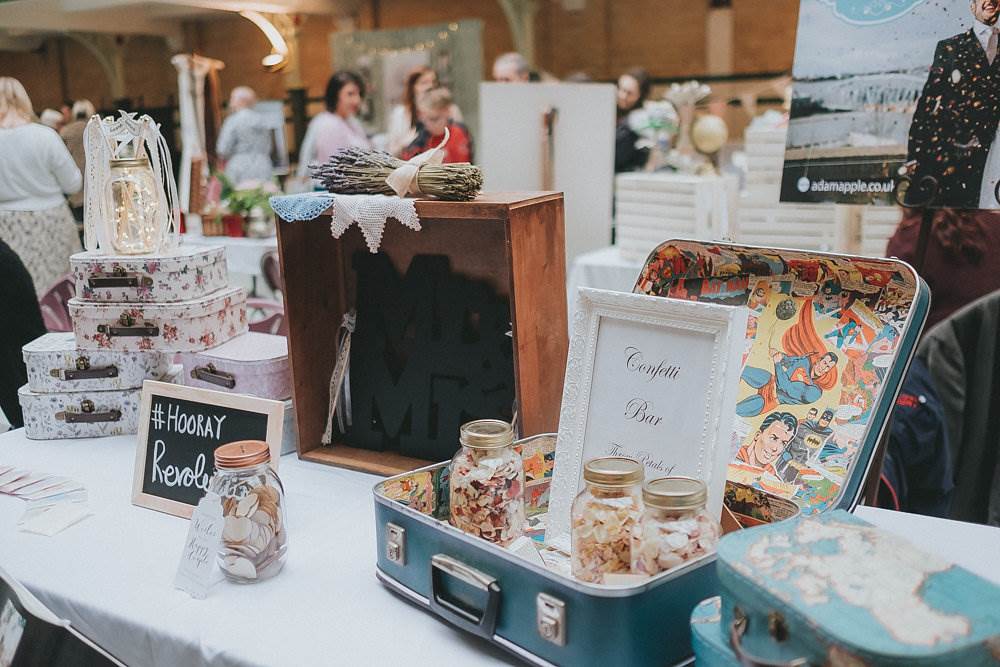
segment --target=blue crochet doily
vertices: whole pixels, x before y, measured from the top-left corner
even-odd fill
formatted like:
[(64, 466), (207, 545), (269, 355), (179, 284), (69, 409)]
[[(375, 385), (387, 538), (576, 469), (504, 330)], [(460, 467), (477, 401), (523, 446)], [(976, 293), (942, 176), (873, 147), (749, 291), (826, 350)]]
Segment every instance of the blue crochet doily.
[(288, 195), (272, 196), (269, 200), (271, 206), (276, 215), (283, 220), (291, 222), (312, 220), (317, 218), (325, 212), (332, 204), (335, 196), (327, 192), (313, 192)]

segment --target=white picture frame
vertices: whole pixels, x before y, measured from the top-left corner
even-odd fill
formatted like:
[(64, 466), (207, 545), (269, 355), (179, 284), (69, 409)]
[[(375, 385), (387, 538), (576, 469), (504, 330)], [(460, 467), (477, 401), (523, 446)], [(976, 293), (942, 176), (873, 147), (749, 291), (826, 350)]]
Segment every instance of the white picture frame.
[(585, 461), (597, 456), (624, 455), (644, 461), (647, 479), (671, 474), (702, 478), (708, 486), (708, 510), (713, 517), (721, 515), (747, 321), (747, 308), (585, 288), (579, 288), (565, 378), (545, 541), (558, 543), (569, 538), (571, 504), (583, 485), (582, 472)]

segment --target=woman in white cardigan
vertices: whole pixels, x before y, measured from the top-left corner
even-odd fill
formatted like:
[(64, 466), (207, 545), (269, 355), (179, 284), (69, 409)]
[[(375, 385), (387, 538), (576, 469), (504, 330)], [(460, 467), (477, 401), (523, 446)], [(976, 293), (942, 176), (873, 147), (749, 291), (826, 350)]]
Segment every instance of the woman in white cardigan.
[(81, 249), (79, 234), (65, 196), (79, 191), (82, 186), (82, 176), (65, 144), (54, 130), (35, 121), (30, 100), (22, 84), (14, 78), (0, 77), (0, 239), (7, 243), (20, 258), (30, 273), (36, 293), (40, 296), (70, 269), (69, 256)]

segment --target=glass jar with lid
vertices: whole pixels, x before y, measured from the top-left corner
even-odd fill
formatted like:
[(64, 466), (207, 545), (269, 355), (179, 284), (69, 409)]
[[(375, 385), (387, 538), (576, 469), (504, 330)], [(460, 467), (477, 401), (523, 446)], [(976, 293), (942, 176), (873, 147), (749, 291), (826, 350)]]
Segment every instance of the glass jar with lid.
[(156, 251), (165, 222), (160, 207), (157, 179), (146, 157), (129, 157), (110, 161), (108, 186), (109, 190), (112, 245), (116, 252), (123, 254), (147, 254)]
[(633, 573), (652, 575), (675, 568), (691, 560), (715, 551), (721, 531), (719, 521), (710, 516), (706, 510), (707, 488), (702, 480), (686, 477), (665, 477), (648, 481), (643, 489), (644, 511), (633, 533), (631, 556)]
[(631, 556), (631, 533), (642, 512), (641, 487), (645, 470), (640, 462), (624, 457), (603, 457), (588, 461), (584, 466), (583, 473), (585, 487), (574, 500), (571, 511), (571, 562), (573, 576), (584, 581), (600, 583), (605, 574), (626, 574), (630, 572)]
[(216, 471), (209, 484), (209, 490), (222, 498), (224, 521), (221, 545), (217, 560), (227, 579), (239, 583), (250, 583), (272, 577), (282, 569), (287, 551), (287, 537), (284, 507), (284, 491), (280, 479), (270, 464), (270, 453), (267, 443), (262, 441), (240, 441), (220, 446), (214, 453)]
[(513, 446), (514, 439), (512, 425), (502, 420), (484, 419), (465, 423), (460, 430), (461, 448), (452, 459), (449, 482), (450, 523), (465, 532), (505, 547), (523, 534), (525, 518), (524, 494), (525, 478), (522, 459)]

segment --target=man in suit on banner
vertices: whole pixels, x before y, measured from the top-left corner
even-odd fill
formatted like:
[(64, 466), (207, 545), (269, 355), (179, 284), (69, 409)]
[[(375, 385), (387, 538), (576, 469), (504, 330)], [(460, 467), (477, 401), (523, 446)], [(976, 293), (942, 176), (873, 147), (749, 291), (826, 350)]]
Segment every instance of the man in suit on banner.
[[(906, 168), (915, 185), (927, 175), (938, 180), (939, 191), (932, 205), (959, 208), (996, 208), (1000, 206), (994, 195), (994, 188), (1000, 176), (1000, 145), (993, 149), (1000, 116), (1000, 61), (997, 57), (998, 45), (997, 21), (1000, 14), (1000, 0), (972, 0), (970, 8), (975, 20), (972, 29), (938, 42), (928, 77), (917, 104), (910, 129)], [(907, 201), (916, 202), (927, 194), (913, 186)]]

